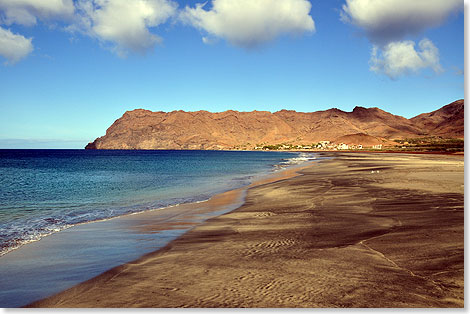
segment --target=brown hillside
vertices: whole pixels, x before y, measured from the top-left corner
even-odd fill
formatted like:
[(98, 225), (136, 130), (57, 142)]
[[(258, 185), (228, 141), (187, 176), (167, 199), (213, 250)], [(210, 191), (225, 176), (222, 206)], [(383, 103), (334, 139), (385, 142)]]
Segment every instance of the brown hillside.
[(350, 145), (362, 145), (365, 147), (369, 147), (380, 144), (387, 145), (394, 145), (398, 144), (394, 142), (389, 140), (368, 135), (369, 134), (360, 133), (356, 133), (358, 134), (351, 134), (339, 137), (332, 142), (337, 143), (335, 144), (344, 143)]
[[(463, 100), (460, 109), (452, 104), (442, 108), (442, 112), (421, 115), (410, 120), (403, 117), (394, 115), (377, 108), (356, 107), (351, 113), (336, 109), (307, 113), (284, 110), (273, 113), (266, 111), (240, 112), (231, 110), (223, 112), (213, 113), (205, 111), (189, 112), (182, 111), (164, 112), (156, 112), (140, 109), (127, 112), (110, 126), (105, 135), (88, 144), (86, 148), (95, 149), (230, 149), (236, 147), (252, 148), (257, 144), (277, 144), (284, 143), (309, 145), (323, 140), (332, 141), (346, 135), (362, 134), (371, 136), (363, 139), (371, 142), (373, 138), (381, 138), (390, 140), (402, 138), (418, 137), (430, 134), (456, 136), (463, 135)], [(452, 119), (457, 119), (457, 123), (452, 123)]]
[(464, 100), (462, 99), (456, 101), (430, 113), (424, 113), (415, 117), (410, 119), (411, 122), (420, 127), (426, 130), (433, 135), (439, 135), (445, 137), (464, 137)]

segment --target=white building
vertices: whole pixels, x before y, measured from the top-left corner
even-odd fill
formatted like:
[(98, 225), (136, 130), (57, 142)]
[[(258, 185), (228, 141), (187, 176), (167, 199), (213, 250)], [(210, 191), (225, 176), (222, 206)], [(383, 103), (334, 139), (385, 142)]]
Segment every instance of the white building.
[(330, 143), (330, 141), (320, 141), (317, 146), (317, 148), (324, 149), (326, 149)]

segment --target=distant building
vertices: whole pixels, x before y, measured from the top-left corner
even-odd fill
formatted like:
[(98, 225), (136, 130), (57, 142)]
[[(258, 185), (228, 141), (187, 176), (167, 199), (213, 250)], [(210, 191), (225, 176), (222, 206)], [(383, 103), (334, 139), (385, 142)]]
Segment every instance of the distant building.
[(342, 150), (348, 149), (349, 147), (347, 144), (341, 143), (337, 146), (337, 149)]
[(320, 149), (324, 149), (328, 148), (328, 146), (330, 143), (330, 141), (320, 141), (317, 145), (316, 147)]
[(371, 148), (376, 149), (382, 149), (382, 144), (376, 144), (378, 145), (373, 145), (373, 147)]

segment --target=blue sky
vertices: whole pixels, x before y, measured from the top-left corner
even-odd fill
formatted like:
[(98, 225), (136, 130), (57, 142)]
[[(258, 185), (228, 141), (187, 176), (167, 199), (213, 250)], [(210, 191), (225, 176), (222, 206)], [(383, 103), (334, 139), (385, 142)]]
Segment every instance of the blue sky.
[(142, 108), (154, 111), (194, 110), (222, 111), (230, 109), (240, 111), (288, 109), (307, 112), (336, 108), (350, 112), (355, 106), (376, 107), (409, 118), (424, 112), (430, 112), (464, 96), (464, 24), (463, 1), (416, 0), (413, 6), (402, 0), (380, 0), (381, 6), (362, 0), (237, 0), (211, 0), (203, 7), (197, 8), (198, 1), (142, 0), (44, 0), (42, 8), (33, 0), (20, 6), (12, 0), (0, 3), (0, 148), (82, 148), (87, 143), (104, 134), (107, 128), (127, 110)]

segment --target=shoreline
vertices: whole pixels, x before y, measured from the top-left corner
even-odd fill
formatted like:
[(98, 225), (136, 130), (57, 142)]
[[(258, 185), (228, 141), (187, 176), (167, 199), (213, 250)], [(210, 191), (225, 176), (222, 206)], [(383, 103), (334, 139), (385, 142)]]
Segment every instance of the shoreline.
[(304, 149), (278, 150), (244, 149), (222, 149), (218, 150), (212, 149), (205, 150), (197, 149), (132, 149), (85, 149), (92, 151), (96, 150), (99, 151), (121, 151), (119, 150), (128, 151), (213, 151), (236, 152), (268, 152), (266, 153), (274, 152), (297, 153), (310, 153), (314, 154), (323, 153), (381, 153), (416, 154), (427, 154), (450, 155), (463, 155), (465, 151), (455, 151), (455, 152), (436, 150), (438, 151), (418, 151), (408, 150), (410, 151), (402, 150), (388, 150), (387, 147), (383, 149), (359, 149), (342, 149), (338, 150), (316, 149)]
[[(198, 201), (194, 201), (178, 203), (156, 208), (144, 209), (138, 211), (121, 214), (114, 216), (76, 223), (64, 226), (59, 229), (50, 232), (46, 234), (42, 234), (36, 239), (32, 239), (21, 241), (19, 245), (13, 247), (9, 247), (4, 251), (0, 251), (0, 258), (16, 250), (20, 249), (26, 245), (40, 241), (50, 236), (69, 229), (75, 227), (92, 223), (96, 223), (105, 222), (110, 220), (137, 214), (142, 214), (148, 212), (163, 210), (170, 208), (189, 204), (193, 204), (210, 201), (211, 198), (223, 193), (231, 191), (231, 189), (220, 192), (217, 192), (213, 195), (207, 199)], [(277, 170), (272, 170), (263, 174), (257, 174), (258, 178), (268, 177), (280, 170), (284, 170), (284, 169), (297, 166), (297, 164), (291, 164)], [(251, 183), (236, 189), (242, 189), (251, 185), (253, 183)], [(294, 154), (300, 152), (291, 152)], [(11, 150), (17, 150), (16, 148)], [(314, 154), (312, 151), (310, 154)], [(24, 149), (27, 150), (32, 150), (30, 149)], [(62, 149), (56, 149), (59, 150), (64, 150)]]
[[(463, 237), (458, 236), (455, 249), (442, 238), (431, 237), (438, 242), (431, 244), (454, 250), (456, 268), (451, 278), (438, 278), (446, 284), (436, 290), (432, 286), (436, 279), (429, 281), (429, 275), (420, 263), (412, 262), (411, 268), (397, 265), (410, 263), (410, 257), (398, 250), (386, 255), (382, 252), (390, 249), (381, 243), (391, 236), (407, 242), (397, 231), (406, 232), (410, 221), (425, 219), (424, 227), (413, 226), (418, 235), (429, 236), (424, 230), (430, 218), (435, 225), (435, 215), (444, 220), (450, 233), (463, 234), (463, 186), (461, 200), (459, 192), (443, 199), (441, 193), (449, 187), (413, 184), (414, 177), (405, 182), (390, 169), (407, 174), (402, 168), (423, 167), (427, 162), (438, 175), (448, 166), (441, 159), (449, 159), (462, 174), (450, 180), (463, 181), (463, 162), (460, 157), (407, 154), (384, 156), (386, 161), (374, 159), (374, 154), (361, 154), (337, 152), (320, 154), (338, 158), (319, 161), (315, 166), (306, 166), (300, 171), (303, 175), (247, 187), (247, 196), (242, 206), (232, 211), (209, 219), (185, 233), (165, 246), (134, 261), (114, 268), (94, 278), (51, 297), (28, 305), (28, 307), (267, 307), (324, 307), (339, 306), (362, 307), (463, 307), (463, 278), (459, 275), (463, 269)], [(338, 284), (338, 279), (361, 277), (363, 272), (357, 273), (343, 257), (348, 256), (356, 262), (370, 260), (380, 265), (369, 269), (367, 263), (358, 267), (371, 277), (366, 282), (375, 283), (370, 287), (362, 287), (353, 298), (337, 299), (328, 298), (328, 291), (323, 291), (321, 301), (312, 297), (312, 291), (308, 292), (310, 299), (298, 291), (311, 286), (298, 287), (292, 280), (308, 281), (300, 270), (307, 271), (310, 276)], [(348, 189), (349, 185), (339, 184), (335, 199), (341, 199), (340, 204), (324, 197), (321, 203), (325, 211), (315, 202), (310, 203), (305, 191), (315, 189), (326, 193), (322, 184), (327, 181), (331, 184), (339, 180), (354, 181), (366, 179), (367, 185)], [(443, 206), (459, 208), (451, 221), (440, 213), (413, 213), (415, 195), (438, 198)], [(386, 202), (397, 202), (383, 191), (393, 191), (399, 199), (413, 196), (410, 200), (412, 208), (402, 201), (403, 212), (395, 210), (391, 217)], [(378, 281), (385, 279), (392, 287), (409, 290), (406, 296), (401, 292), (376, 295), (375, 290), (383, 290)], [(333, 273), (332, 279), (318, 271), (309, 271), (312, 253), (323, 262), (315, 266)], [(384, 199), (382, 205), (368, 198), (360, 199), (361, 189), (369, 195), (373, 190)], [(263, 290), (250, 291), (253, 287), (265, 281), (272, 282)], [(343, 220), (362, 221), (359, 230)], [(378, 182), (370, 182), (370, 174), (380, 173), (381, 178)], [(418, 188), (417, 192), (402, 192), (407, 185)], [(275, 265), (283, 265), (290, 269), (288, 278), (282, 275), (286, 270)], [(234, 266), (227, 260), (239, 260), (243, 267)], [(274, 272), (265, 269), (266, 262), (278, 270)], [(348, 287), (358, 285), (347, 280), (341, 286)], [(278, 285), (280, 273), (287, 288)], [(278, 191), (291, 190), (292, 198)], [(407, 243), (420, 249), (423, 243)], [(331, 237), (335, 230), (342, 230), (342, 234)], [(397, 263), (394, 254), (405, 260)], [(335, 274), (335, 267), (342, 270), (343, 274)], [(429, 254), (436, 254), (432, 248), (426, 248)], [(327, 265), (336, 260), (333, 270)], [(256, 242), (251, 249), (245, 247), (252, 242)], [(340, 211), (332, 216), (331, 208)], [(343, 171), (347, 174), (346, 179), (339, 175)], [(448, 281), (455, 279), (454, 288)], [(305, 236), (317, 242), (305, 241)], [(306, 210), (304, 201), (311, 204)], [(292, 207), (300, 207), (292, 214)], [(324, 234), (316, 229), (326, 229)], [(298, 255), (292, 260), (293, 251)], [(435, 180), (432, 176), (423, 180)], [(402, 277), (411, 273), (411, 278)], [(386, 176), (390, 182), (383, 182)], [(219, 293), (214, 295), (216, 286)], [(286, 220), (278, 220), (284, 215)], [(330, 230), (329, 224), (336, 227)], [(313, 212), (315, 207), (320, 213)]]
[[(236, 151), (259, 152), (268, 152), (266, 153), (277, 152), (306, 153), (319, 155), (323, 154), (340, 153), (351, 153), (355, 154), (368, 153), (372, 154), (377, 153), (382, 154), (386, 153), (394, 154), (439, 155), (459, 156), (464, 157), (464, 152), (448, 152), (438, 151), (434, 152), (430, 151), (425, 151), (421, 152), (417, 151), (414, 152), (377, 150), (373, 151), (363, 150), (322, 150), (273, 150), (268, 151), (260, 150), (221, 150), (224, 151)], [(123, 214), (116, 216), (95, 220), (77, 223), (63, 228), (45, 235), (42, 235), (39, 239), (29, 240), (15, 247), (10, 248), (4, 252), (0, 252), (0, 258), (13, 251), (20, 249), (25, 245), (37, 242), (47, 237), (78, 226), (87, 224), (103, 222), (131, 215), (142, 214), (148, 212), (156, 211), (174, 207), (189, 204), (205, 202), (210, 201), (210, 198), (205, 200), (187, 203), (180, 203), (163, 207), (156, 208)], [(250, 187), (252, 183), (240, 188), (241, 189)], [(211, 198), (218, 195), (229, 191), (214, 194)], [(292, 165), (285, 167), (288, 168), (298, 166), (296, 165)], [(273, 175), (269, 173), (260, 177)], [(16, 148), (11, 150), (17, 150)]]
[[(0, 257), (0, 273), (4, 274), (4, 282), (0, 286), (0, 300), (4, 300), (3, 306), (22, 306), (26, 304), (53, 294), (85, 281), (123, 263), (127, 263), (159, 249), (206, 220), (233, 210), (241, 206), (247, 189), (253, 186), (284, 179), (297, 175), (297, 171), (317, 161), (311, 160), (298, 164), (293, 164), (279, 170), (255, 177), (253, 182), (242, 187), (215, 194), (207, 200), (180, 204), (117, 216), (112, 218), (78, 224), (54, 233), (10, 251)], [(40, 298), (28, 296), (30, 290), (37, 294), (34, 290), (42, 289), (38, 282), (49, 281), (53, 283), (58, 280), (60, 289), (55, 291), (49, 287), (50, 293), (43, 294)], [(78, 267), (78, 273), (83, 273), (86, 268), (91, 269), (91, 277), (85, 273), (85, 277), (72, 285), (66, 283), (62, 284), (60, 277), (71, 277), (70, 274), (76, 272), (73, 267)], [(15, 301), (6, 301), (14, 298), (22, 299), (22, 295), (15, 295), (7, 290), (17, 289), (23, 286), (24, 298), (30, 302), (20, 304), (21, 300)], [(57, 264), (59, 269), (52, 279), (42, 268), (50, 268)], [(37, 275), (26, 277), (21, 283), (16, 283), (22, 275), (22, 264), (25, 271)], [(117, 240), (125, 242), (123, 247), (128, 247), (126, 254), (122, 254), (123, 249)], [(78, 259), (83, 260), (77, 265), (69, 268), (64, 263), (76, 264)], [(79, 248), (85, 255), (80, 258), (80, 252), (75, 252), (74, 246)], [(132, 249), (133, 240), (140, 248)], [(32, 288), (27, 284), (30, 280), (35, 281)], [(87, 261), (89, 254), (94, 254), (93, 259)], [(98, 262), (100, 266), (96, 267), (93, 263)], [(105, 249), (100, 250), (100, 242)], [(97, 239), (91, 239), (95, 233)], [(101, 254), (103, 260), (98, 259)]]

